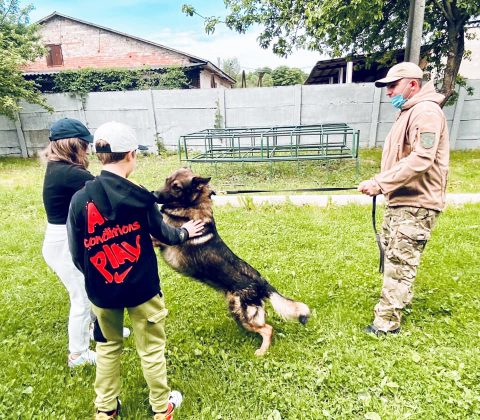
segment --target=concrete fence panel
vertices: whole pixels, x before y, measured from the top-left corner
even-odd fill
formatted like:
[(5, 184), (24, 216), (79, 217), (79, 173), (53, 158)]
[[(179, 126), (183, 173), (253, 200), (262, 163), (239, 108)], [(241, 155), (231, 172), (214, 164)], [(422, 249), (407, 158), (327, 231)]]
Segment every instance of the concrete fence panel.
[(276, 87), (235, 89), (225, 91), (225, 118), (226, 126), (231, 127), (238, 127), (245, 126), (249, 127), (260, 126), (289, 125), (299, 124), (295, 120), (295, 86), (288, 86), (282, 88)]
[(149, 91), (130, 91), (128, 92), (105, 92), (91, 93), (85, 102), (85, 117), (89, 127), (93, 132), (103, 123), (109, 121), (118, 121), (129, 125), (135, 129), (140, 144), (149, 146), (153, 146), (155, 135), (155, 124), (154, 119), (150, 110), (150, 95)]
[(376, 111), (375, 94), (372, 84), (343, 84), (339, 85), (329, 85), (307, 86), (302, 86), (302, 97), (301, 124), (334, 123), (345, 123), (360, 131), (360, 146), (368, 146), (371, 142), (371, 122)]
[(226, 109), (227, 115), (226, 119), (229, 127), (240, 127), (245, 126), (249, 127), (260, 126), (273, 126), (280, 125), (287, 126), (296, 124), (293, 117), (294, 115), (294, 106), (279, 106), (277, 107), (272, 107), (268, 108), (268, 112), (260, 112), (261, 108), (255, 107), (229, 108)]
[(17, 156), (22, 155), (22, 151), (20, 147), (20, 143), (18, 137), (15, 122), (9, 118), (0, 115), (0, 156)]
[(207, 89), (203, 90), (165, 90), (151, 91), (151, 97), (153, 113), (156, 125), (156, 134), (159, 140), (161, 139), (164, 145), (171, 148), (177, 146), (179, 137), (182, 135), (214, 127), (215, 123), (215, 115), (222, 105), (223, 101), (223, 89)]
[(295, 86), (286, 86), (284, 87), (273, 87), (255, 88), (235, 89), (227, 90), (226, 93), (227, 106), (229, 109), (254, 107), (261, 108), (279, 107), (286, 106), (286, 107), (293, 106), (294, 102), (294, 92)]
[(29, 157), (37, 153), (48, 144), (49, 129), (56, 120), (66, 117), (75, 118), (86, 123), (83, 107), (81, 100), (71, 95), (63, 94), (51, 94), (45, 96), (48, 103), (51, 107), (55, 109), (55, 113), (50, 113), (40, 106), (23, 102), (21, 111), (19, 114), (19, 119), (26, 145)]
[[(136, 129), (140, 143), (154, 148), (156, 140), (160, 139), (168, 147), (175, 148), (181, 135), (213, 127), (266, 126), (332, 123), (345, 123), (360, 131), (360, 144), (364, 147), (382, 146), (385, 138), (395, 118), (396, 110), (392, 107), (384, 89), (376, 89), (372, 83), (358, 84), (292, 86), (268, 88), (181, 90), (159, 90), (93, 93), (83, 99), (67, 94), (45, 94), (48, 103), (56, 110), (52, 115), (37, 105), (22, 103), (22, 110), (14, 121), (0, 115), (0, 156), (31, 156), (47, 144), (49, 128), (53, 122), (63, 117), (77, 118), (83, 122), (93, 131), (102, 123), (111, 120), (123, 121)], [(468, 96), (463, 88), (459, 90), (459, 99), (455, 104), (444, 108), (450, 129), (452, 149), (480, 148), (480, 80), (471, 80), (468, 84), (474, 88), (474, 96)]]
[(358, 84), (345, 84), (323, 85), (308, 85), (302, 86), (302, 104), (312, 105), (331, 104), (356, 103), (369, 103), (373, 102), (374, 96), (374, 87), (372, 83), (362, 83)]

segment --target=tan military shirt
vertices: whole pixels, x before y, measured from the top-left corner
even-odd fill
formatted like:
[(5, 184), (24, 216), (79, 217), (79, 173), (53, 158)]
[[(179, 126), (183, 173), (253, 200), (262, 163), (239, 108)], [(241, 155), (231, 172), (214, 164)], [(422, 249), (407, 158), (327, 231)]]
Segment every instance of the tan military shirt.
[(381, 172), (374, 177), (386, 199), (388, 206), (411, 206), (439, 210), (444, 208), (449, 159), (449, 139), (447, 123), (443, 112), (439, 105), (445, 96), (436, 93), (432, 82), (427, 82), (421, 90), (404, 104), (395, 121), (385, 141), (382, 157)]

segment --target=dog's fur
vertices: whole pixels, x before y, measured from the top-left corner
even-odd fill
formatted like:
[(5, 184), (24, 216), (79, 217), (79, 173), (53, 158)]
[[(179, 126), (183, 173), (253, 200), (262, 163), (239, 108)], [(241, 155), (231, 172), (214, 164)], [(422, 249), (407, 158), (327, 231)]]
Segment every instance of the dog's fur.
[(288, 320), (297, 320), (305, 325), (310, 314), (308, 306), (303, 303), (294, 301), (281, 295), (252, 267), (233, 253), (223, 241), (217, 232), (213, 215), (211, 197), (213, 193), (208, 184), (211, 178), (203, 178), (195, 175), (190, 169), (183, 168), (176, 171), (166, 179), (165, 187), (155, 192), (158, 202), (163, 204), (162, 211), (165, 221), (174, 226), (179, 227), (189, 220), (202, 220), (205, 224), (202, 235), (188, 240), (180, 245), (173, 246), (157, 243), (166, 262), (177, 271), (207, 284), (216, 289), (224, 292), (232, 315), (237, 322), (246, 329), (260, 334), (263, 340), (260, 348), (256, 350), (255, 355), (264, 355), (271, 343), (273, 327), (265, 322), (266, 316), (263, 300), (270, 299), (274, 309), (279, 315)]

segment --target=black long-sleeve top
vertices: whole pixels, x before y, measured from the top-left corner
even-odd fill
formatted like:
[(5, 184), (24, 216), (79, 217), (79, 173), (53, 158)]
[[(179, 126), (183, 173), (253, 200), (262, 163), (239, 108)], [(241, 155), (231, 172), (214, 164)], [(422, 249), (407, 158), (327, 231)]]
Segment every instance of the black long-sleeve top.
[(74, 263), (84, 274), (87, 294), (89, 298), (96, 306), (104, 308), (116, 308), (136, 306), (145, 302), (161, 292), (156, 257), (150, 235), (169, 245), (175, 245), (188, 239), (188, 233), (185, 229), (172, 227), (164, 222), (152, 193), (122, 177), (107, 171), (103, 171), (94, 180), (86, 183), (85, 187), (74, 195), (71, 202), (67, 224), (69, 245)]
[(47, 217), (47, 221), (52, 224), (58, 224), (62, 225), (66, 224), (69, 206), (72, 196), (85, 185), (87, 181), (94, 179), (93, 175), (83, 167), (62, 161), (48, 161), (43, 186), (43, 202)]

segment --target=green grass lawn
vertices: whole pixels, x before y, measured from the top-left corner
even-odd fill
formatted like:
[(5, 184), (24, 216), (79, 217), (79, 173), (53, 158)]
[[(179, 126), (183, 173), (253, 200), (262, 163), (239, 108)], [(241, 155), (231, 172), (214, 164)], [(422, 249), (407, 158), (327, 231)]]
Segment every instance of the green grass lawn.
[[(407, 309), (401, 336), (379, 339), (361, 333), (370, 320), (381, 288), (377, 250), (370, 223), (370, 207), (364, 206), (296, 207), (290, 204), (255, 207), (250, 203), (244, 208), (220, 207), (215, 209), (219, 232), (232, 249), (261, 272), (281, 293), (309, 304), (314, 314), (306, 327), (281, 321), (269, 307), (269, 319), (275, 330), (274, 342), (267, 356), (257, 359), (253, 354), (260, 343), (259, 336), (242, 331), (229, 316), (221, 295), (209, 288), (181, 276), (160, 262), (162, 285), (170, 312), (167, 324), (167, 352), (170, 386), (183, 392), (186, 401), (174, 419), (413, 419), (480, 419), (480, 343), (479, 264), (480, 204), (450, 207), (442, 215), (425, 252), (416, 285), (413, 307)], [(46, 221), (40, 195), (44, 168), (36, 160), (0, 159), (0, 206), (3, 214), (0, 239), (0, 419), (87, 419), (93, 417), (93, 366), (71, 371), (66, 367), (68, 297), (58, 278), (45, 266), (40, 250)], [(197, 165), (193, 168), (204, 175), (212, 175), (216, 188), (283, 188), (354, 184), (379, 170), (379, 151), (361, 151), (362, 176), (357, 177), (351, 163), (275, 165), (272, 173), (268, 165), (245, 166), (245, 174), (226, 166)], [(148, 394), (132, 338), (125, 341), (122, 402), (124, 419), (150, 419)], [(478, 192), (480, 152), (452, 152), (450, 192)], [(135, 179), (152, 189), (162, 184), (166, 175), (179, 164), (176, 158), (140, 158)], [(97, 174), (99, 167), (95, 162), (90, 169)]]

